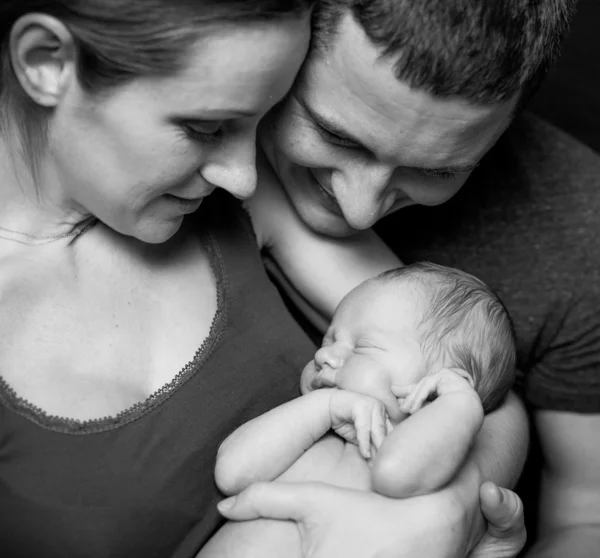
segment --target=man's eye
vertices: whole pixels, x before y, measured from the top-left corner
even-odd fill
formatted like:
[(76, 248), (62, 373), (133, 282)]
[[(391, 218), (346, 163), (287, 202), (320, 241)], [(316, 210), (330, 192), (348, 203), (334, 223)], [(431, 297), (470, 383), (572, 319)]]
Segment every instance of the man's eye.
[(436, 171), (424, 169), (423, 168), (422, 173), (425, 176), (433, 178), (440, 180), (448, 181), (456, 179), (457, 175), (455, 173), (444, 171)]
[(330, 143), (344, 147), (358, 147), (358, 144), (355, 142), (346, 138), (340, 136), (331, 132), (325, 128), (319, 125), (316, 126), (318, 132), (324, 139)]

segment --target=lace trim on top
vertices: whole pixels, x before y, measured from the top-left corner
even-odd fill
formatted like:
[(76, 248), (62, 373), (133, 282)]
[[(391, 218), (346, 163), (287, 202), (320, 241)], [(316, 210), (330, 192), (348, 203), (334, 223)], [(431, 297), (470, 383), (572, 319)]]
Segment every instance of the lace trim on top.
[(113, 416), (87, 420), (81, 420), (51, 415), (19, 396), (11, 386), (0, 376), (0, 399), (9, 408), (41, 427), (65, 434), (91, 434), (114, 429), (137, 420), (165, 401), (178, 389), (185, 384), (206, 361), (212, 353), (222, 338), (227, 311), (228, 285), (224, 262), (217, 241), (210, 232), (201, 236), (207, 240), (206, 247), (209, 253), (210, 265), (216, 279), (217, 289), (217, 308), (208, 334), (190, 362), (168, 383), (164, 385), (142, 402), (137, 403)]

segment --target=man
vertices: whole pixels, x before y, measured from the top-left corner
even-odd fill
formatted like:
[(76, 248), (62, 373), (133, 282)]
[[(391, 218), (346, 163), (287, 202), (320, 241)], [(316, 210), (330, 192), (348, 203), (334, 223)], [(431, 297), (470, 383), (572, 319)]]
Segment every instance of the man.
[[(600, 374), (600, 325), (598, 319), (600, 264), (596, 250), (600, 236), (597, 214), (600, 209), (600, 163), (593, 153), (551, 127), (528, 116), (516, 116), (554, 60), (575, 1), (467, 0), (452, 3), (445, 0), (323, 0), (316, 15), (313, 48), (292, 94), (271, 119), (265, 151), (298, 214), (314, 231), (341, 237), (365, 230), (390, 213), (403, 210), (383, 222), (377, 230), (406, 262), (421, 258), (461, 268), (478, 276), (497, 290), (513, 316), (519, 340), (520, 388), (532, 408), (543, 457), (540, 539), (530, 556), (589, 556), (595, 554), (600, 538)], [(302, 520), (304, 510), (282, 502), (295, 494), (263, 488), (248, 500), (264, 515)]]

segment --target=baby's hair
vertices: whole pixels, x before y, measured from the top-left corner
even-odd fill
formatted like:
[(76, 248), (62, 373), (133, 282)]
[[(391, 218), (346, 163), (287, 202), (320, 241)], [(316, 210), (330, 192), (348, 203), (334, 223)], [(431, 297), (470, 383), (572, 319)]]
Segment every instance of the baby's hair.
[(410, 282), (425, 295), (426, 309), (419, 326), (421, 348), (425, 357), (425, 374), (435, 371), (432, 367), (459, 368), (469, 373), (474, 381), (474, 386), (482, 401), (484, 412), (489, 413), (500, 405), (513, 384), (516, 373), (516, 339), (513, 325), (505, 306), (491, 288), (475, 277), (460, 270), (431, 263), (419, 262), (379, 274), (373, 281), (398, 282)]

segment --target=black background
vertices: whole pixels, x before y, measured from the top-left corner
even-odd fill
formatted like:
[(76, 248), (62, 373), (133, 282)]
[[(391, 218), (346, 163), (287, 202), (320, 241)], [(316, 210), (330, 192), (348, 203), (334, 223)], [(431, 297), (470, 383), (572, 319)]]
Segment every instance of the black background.
[(571, 31), (564, 44), (561, 58), (554, 70), (550, 72), (546, 81), (528, 108), (586, 143), (600, 153), (600, 0), (579, 0), (578, 9), (573, 21)]

